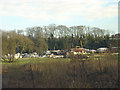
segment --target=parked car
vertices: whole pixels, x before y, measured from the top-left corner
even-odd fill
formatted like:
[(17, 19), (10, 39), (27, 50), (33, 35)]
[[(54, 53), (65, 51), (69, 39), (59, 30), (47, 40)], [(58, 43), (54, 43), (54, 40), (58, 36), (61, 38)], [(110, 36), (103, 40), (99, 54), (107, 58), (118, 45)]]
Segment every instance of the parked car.
[(97, 51), (93, 49), (88, 51), (91, 53), (95, 53)]
[(97, 51), (100, 52), (105, 52), (109, 49), (107, 48), (98, 48)]
[(31, 56), (27, 53), (24, 53), (23, 58), (26, 58)]
[(65, 56), (63, 55), (54, 55), (53, 59), (54, 58), (63, 58)]
[(48, 57), (48, 55), (40, 55), (40, 58), (44, 58)]

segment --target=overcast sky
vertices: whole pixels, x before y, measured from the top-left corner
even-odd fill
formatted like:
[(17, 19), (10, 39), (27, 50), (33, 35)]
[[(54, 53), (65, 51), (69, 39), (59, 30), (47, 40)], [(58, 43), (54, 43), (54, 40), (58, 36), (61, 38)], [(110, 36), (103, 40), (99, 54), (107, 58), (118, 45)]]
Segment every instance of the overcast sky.
[(42, 26), (51, 24), (62, 25), (71, 26), (78, 25), (82, 25), (94, 27), (98, 27), (102, 29), (110, 30), (110, 32), (117, 33), (118, 31), (118, 1), (120, 0), (1, 0), (0, 3), (0, 29), (6, 30), (21, 29), (26, 29), (27, 27), (38, 26)]

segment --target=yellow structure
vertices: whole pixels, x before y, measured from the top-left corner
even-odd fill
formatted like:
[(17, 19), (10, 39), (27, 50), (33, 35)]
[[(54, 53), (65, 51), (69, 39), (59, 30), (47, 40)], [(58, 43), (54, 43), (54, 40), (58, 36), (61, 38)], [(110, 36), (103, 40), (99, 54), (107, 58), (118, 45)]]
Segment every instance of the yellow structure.
[(82, 41), (80, 41), (81, 45), (81, 48), (83, 48)]
[(80, 48), (80, 46), (76, 46), (76, 48)]
[[(82, 48), (83, 48), (82, 41), (80, 41), (81, 47)], [(80, 46), (76, 46), (76, 48), (80, 48)]]

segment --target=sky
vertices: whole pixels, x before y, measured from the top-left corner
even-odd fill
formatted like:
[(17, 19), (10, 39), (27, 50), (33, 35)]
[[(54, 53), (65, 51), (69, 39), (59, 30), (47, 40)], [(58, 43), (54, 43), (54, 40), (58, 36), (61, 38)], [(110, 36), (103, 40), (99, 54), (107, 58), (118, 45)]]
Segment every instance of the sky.
[(86, 25), (84, 26), (97, 27), (103, 29), (108, 30), (113, 33), (118, 33), (118, 4), (119, 0), (1, 0), (0, 3), (0, 29), (8, 31), (13, 30), (23, 29), (24, 31), (27, 27), (40, 26), (47, 26), (50, 24), (62, 25), (71, 26)]

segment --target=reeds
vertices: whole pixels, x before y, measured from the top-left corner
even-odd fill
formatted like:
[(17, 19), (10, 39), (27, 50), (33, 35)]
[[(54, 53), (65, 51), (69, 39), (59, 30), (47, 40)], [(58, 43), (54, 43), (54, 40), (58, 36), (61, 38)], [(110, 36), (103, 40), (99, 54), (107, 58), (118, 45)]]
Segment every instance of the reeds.
[(112, 56), (108, 57), (108, 56), (101, 59), (95, 60), (91, 60), (87, 61), (79, 60), (72, 58), (72, 62), (68, 62), (52, 61), (44, 63), (35, 63), (33, 64), (29, 63), (22, 66), (19, 66), (17, 69), (15, 66), (11, 68), (7, 68), (8, 73), (3, 73), (3, 88), (11, 87), (12, 88), (52, 88), (118, 88), (118, 60), (114, 59)]

